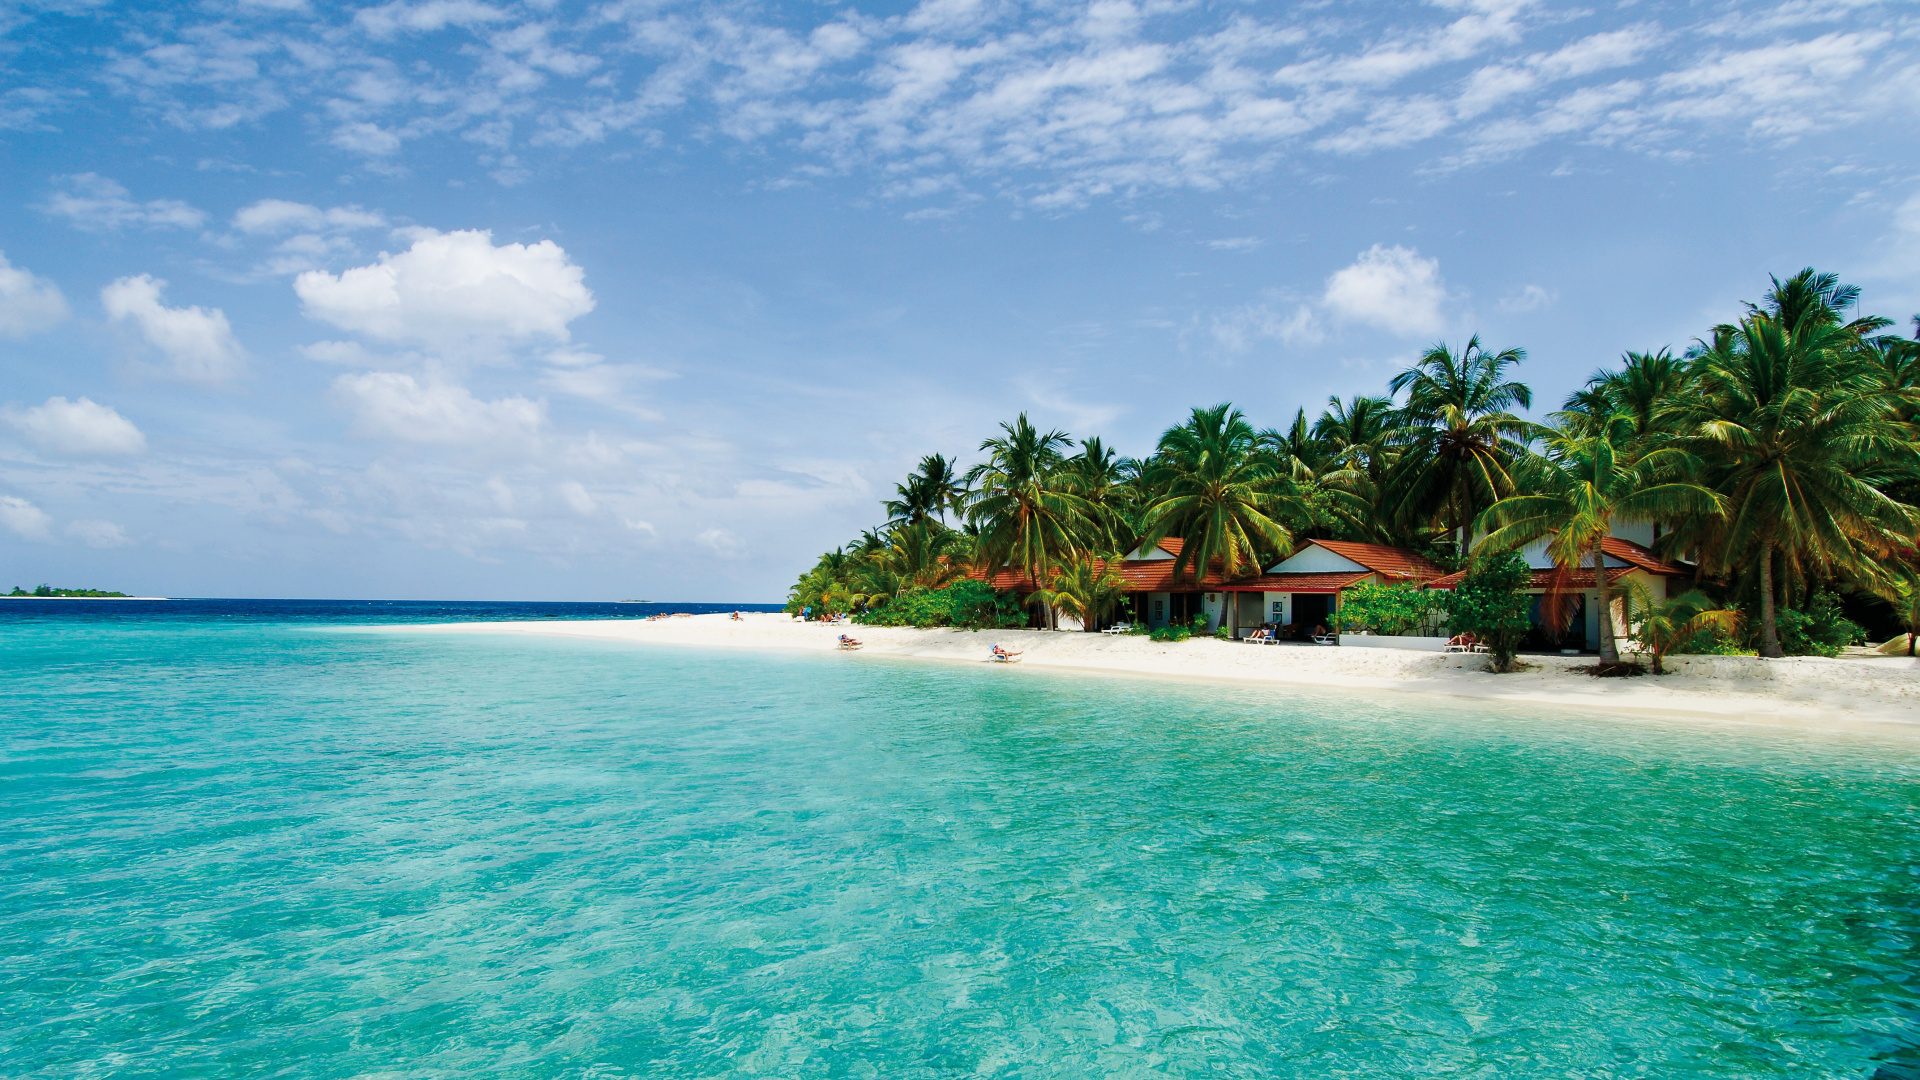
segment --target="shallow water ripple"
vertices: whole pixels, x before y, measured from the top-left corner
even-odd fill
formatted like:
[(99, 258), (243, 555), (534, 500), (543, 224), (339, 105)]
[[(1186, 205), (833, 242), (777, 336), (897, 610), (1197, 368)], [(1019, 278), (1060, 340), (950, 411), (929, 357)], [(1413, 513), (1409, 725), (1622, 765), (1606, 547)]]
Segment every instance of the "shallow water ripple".
[(751, 655), (500, 638), (453, 638), (278, 626), (35, 623), (0, 627), (0, 846), (7, 871), (0, 883), (0, 1073), (8, 1076), (1587, 1077), (1898, 1077), (1920, 1054), (1920, 788), (1912, 745), (1435, 707), (1417, 701), (1165, 684), (846, 657)]

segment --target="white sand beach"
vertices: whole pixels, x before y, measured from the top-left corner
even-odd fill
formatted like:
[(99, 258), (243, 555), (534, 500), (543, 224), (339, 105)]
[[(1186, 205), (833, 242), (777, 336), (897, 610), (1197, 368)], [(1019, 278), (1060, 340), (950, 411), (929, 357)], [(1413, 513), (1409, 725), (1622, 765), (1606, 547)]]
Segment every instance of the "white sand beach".
[(1597, 679), (1571, 669), (1593, 663), (1591, 658), (1525, 657), (1529, 670), (1501, 675), (1485, 672), (1485, 658), (1398, 650), (1302, 645), (1262, 646), (1198, 639), (1176, 644), (1076, 632), (929, 630), (801, 623), (784, 614), (745, 613), (739, 622), (720, 614), (663, 619), (468, 623), (405, 628), (447, 633), (516, 634), (719, 648), (836, 651), (839, 634), (846, 633), (865, 643), (860, 651), (845, 654), (849, 664), (880, 656), (985, 664), (993, 643), (1023, 654), (1008, 670), (1067, 669), (1198, 680), (1270, 683), (1413, 693), (1587, 710), (1624, 716), (1662, 715), (1830, 730), (1867, 730), (1920, 737), (1920, 660), (1898, 657), (1763, 660), (1751, 657), (1671, 657), (1667, 676)]

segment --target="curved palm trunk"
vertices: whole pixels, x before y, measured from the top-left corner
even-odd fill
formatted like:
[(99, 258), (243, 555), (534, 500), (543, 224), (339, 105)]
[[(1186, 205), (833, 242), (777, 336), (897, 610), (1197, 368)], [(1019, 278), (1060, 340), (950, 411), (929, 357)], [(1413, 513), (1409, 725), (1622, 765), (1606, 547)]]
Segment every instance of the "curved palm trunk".
[(1596, 541), (1593, 558), (1595, 581), (1599, 604), (1600, 636), (1599, 650), (1601, 663), (1606, 666), (1619, 663), (1613, 615), (1612, 598), (1604, 567), (1604, 553), (1601, 545)]
[(1760, 654), (1765, 657), (1774, 658), (1783, 657), (1784, 653), (1778, 637), (1773, 577), (1773, 546), (1768, 542), (1763, 548), (1760, 570), (1761, 579), (1760, 583), (1762, 618)]

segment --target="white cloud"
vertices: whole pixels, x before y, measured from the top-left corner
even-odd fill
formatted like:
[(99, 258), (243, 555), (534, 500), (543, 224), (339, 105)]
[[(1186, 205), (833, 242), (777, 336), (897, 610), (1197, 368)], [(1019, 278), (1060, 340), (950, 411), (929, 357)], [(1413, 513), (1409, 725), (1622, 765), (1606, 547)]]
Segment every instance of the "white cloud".
[(1445, 327), (1441, 306), (1448, 296), (1440, 276), (1438, 259), (1421, 259), (1415, 250), (1397, 245), (1389, 248), (1377, 243), (1352, 264), (1328, 277), (1322, 302), (1338, 319), (1372, 325), (1403, 336), (1434, 333)]
[(1558, 295), (1537, 285), (1529, 284), (1502, 299), (1497, 303), (1501, 311), (1511, 313), (1523, 313), (1533, 311), (1552, 304)]
[(51, 519), (47, 514), (26, 500), (12, 496), (0, 496), (0, 524), (26, 540), (47, 540), (50, 536)]
[(1260, 247), (1263, 242), (1260, 238), (1247, 236), (1218, 239), (1208, 241), (1207, 246), (1214, 250), (1238, 252), (1252, 251)]
[(313, 205), (276, 199), (262, 199), (236, 212), (232, 225), (241, 232), (257, 235), (275, 235), (290, 232), (316, 232), (332, 229), (380, 228), (388, 224), (383, 215), (356, 207), (336, 207), (325, 210)]
[(138, 428), (112, 408), (82, 397), (75, 401), (52, 396), (42, 405), (23, 410), (8, 408), (0, 415), (42, 450), (61, 455), (98, 456), (139, 454), (146, 450), (146, 439)]
[(50, 328), (67, 318), (68, 309), (64, 296), (55, 284), (9, 262), (4, 253), (0, 251), (0, 336), (19, 338)]
[(740, 559), (746, 556), (747, 548), (744, 542), (730, 530), (718, 526), (705, 530), (696, 536), (696, 541), (722, 559)]
[(537, 436), (545, 420), (545, 404), (514, 395), (494, 401), (482, 401), (459, 385), (434, 380), (423, 384), (404, 373), (370, 372), (356, 375), (341, 375), (333, 384), (336, 396), (355, 414), (357, 429), (364, 435), (410, 443), (464, 445), (492, 442), (524, 443)]
[(1295, 304), (1291, 311), (1280, 311), (1265, 302), (1241, 307), (1216, 315), (1211, 322), (1210, 331), (1216, 342), (1231, 352), (1244, 352), (1260, 339), (1277, 340), (1290, 345), (1313, 344), (1322, 340), (1324, 335), (1314, 311), (1307, 304)]
[(116, 280), (101, 290), (102, 305), (114, 321), (131, 320), (137, 324), (147, 342), (170, 357), (175, 376), (188, 382), (219, 383), (239, 373), (246, 355), (234, 337), (224, 312), (217, 308), (167, 308), (159, 301), (166, 282), (144, 274)]
[(383, 252), (376, 263), (333, 274), (318, 270), (301, 274), (293, 283), (308, 316), (378, 340), (443, 346), (481, 339), (512, 341), (542, 338), (563, 342), (569, 340), (568, 323), (594, 309), (594, 297), (584, 284), (584, 270), (570, 262), (565, 251), (549, 240), (530, 245), (512, 243), (495, 246), (488, 231), (434, 232), (420, 229), (409, 249), (396, 255)]
[(107, 549), (131, 546), (133, 542), (120, 525), (106, 520), (82, 519), (71, 522), (64, 531), (68, 536), (94, 548)]
[(582, 484), (576, 481), (569, 481), (559, 486), (560, 497), (580, 516), (590, 516), (598, 509), (598, 505)]
[(501, 21), (508, 17), (503, 10), (472, 0), (430, 0), (411, 4), (398, 1), (360, 10), (354, 21), (373, 37), (389, 37), (400, 31), (429, 32), (441, 30), (450, 26), (467, 27)]
[(65, 218), (76, 227), (91, 231), (110, 231), (133, 225), (155, 228), (197, 228), (206, 221), (205, 213), (178, 200), (154, 200), (143, 203), (134, 202), (126, 187), (91, 172), (63, 178), (67, 187), (50, 195), (41, 207), (46, 213)]

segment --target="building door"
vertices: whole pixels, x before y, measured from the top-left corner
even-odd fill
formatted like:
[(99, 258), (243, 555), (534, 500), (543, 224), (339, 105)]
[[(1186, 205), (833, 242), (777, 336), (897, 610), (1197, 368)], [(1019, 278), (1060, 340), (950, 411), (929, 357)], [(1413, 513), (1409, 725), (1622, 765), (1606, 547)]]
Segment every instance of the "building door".
[(1311, 632), (1317, 625), (1332, 629), (1331, 617), (1333, 596), (1329, 594), (1296, 593), (1292, 596), (1293, 623), (1303, 633)]

